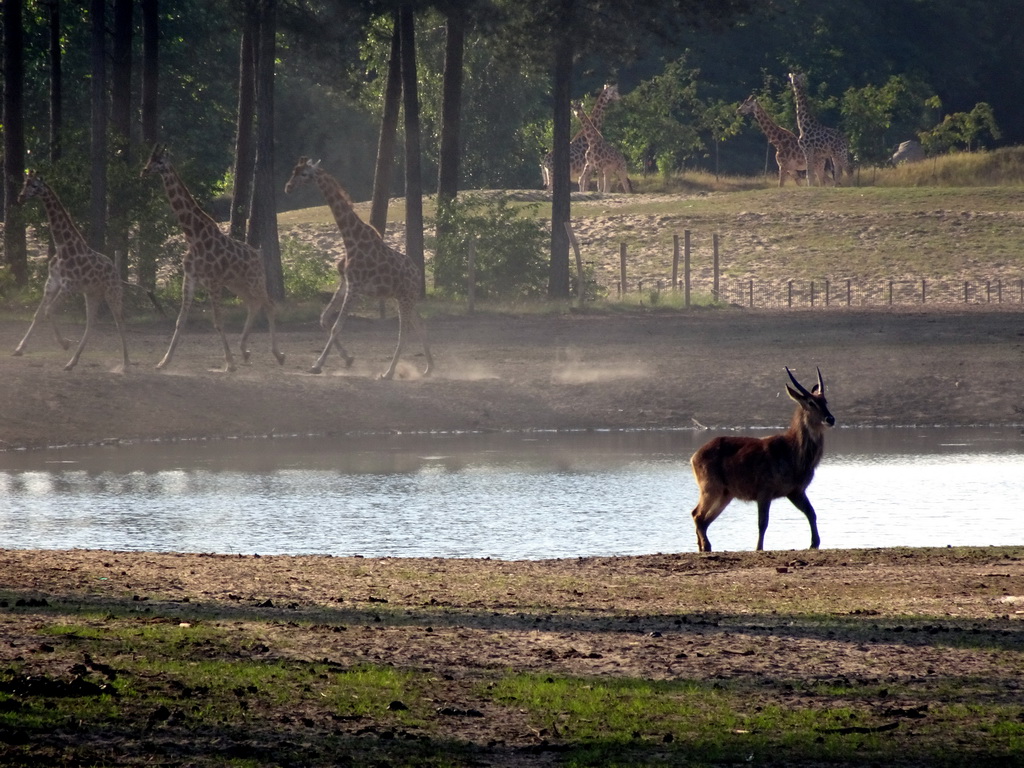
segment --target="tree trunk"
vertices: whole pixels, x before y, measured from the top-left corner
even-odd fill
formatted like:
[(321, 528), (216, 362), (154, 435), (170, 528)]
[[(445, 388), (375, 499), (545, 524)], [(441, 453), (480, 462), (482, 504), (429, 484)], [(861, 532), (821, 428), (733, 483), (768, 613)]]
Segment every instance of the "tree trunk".
[(55, 163), (60, 159), (62, 151), (63, 116), (62, 77), (62, 59), (60, 13), (60, 0), (49, 0), (49, 50), (50, 78), (49, 105), (50, 113), (49, 156), (51, 163)]
[(255, 166), (253, 138), (255, 88), (254, 63), (254, 40), (257, 30), (255, 9), (251, 3), (246, 3), (244, 13), (240, 46), (238, 96), (236, 128), (235, 162), (233, 171), (234, 181), (230, 215), (230, 235), (242, 241), (246, 236), (246, 218), (251, 204), (253, 177)]
[(28, 276), (26, 237), (24, 216), (16, 201), (23, 181), (25, 153), (23, 103), (24, 85), (24, 36), (22, 0), (3, 0), (2, 17), (5, 31), (3, 45), (3, 69), (4, 91), (3, 98), (4, 156), (3, 160), (4, 252), (6, 262), (17, 285), (25, 286)]
[(406, 146), (405, 156), (406, 246), (407, 254), (421, 271), (421, 295), (425, 295), (425, 276), (422, 199), (422, 176), (420, 152), (420, 131), (415, 42), (415, 25), (413, 9), (410, 5), (403, 5), (399, 11), (400, 25), (403, 102)]
[(105, 0), (90, 0), (91, 40), (91, 126), (90, 149), (90, 230), (88, 239), (90, 247), (100, 252), (105, 252), (107, 182), (106, 160), (107, 150), (106, 68), (105, 53)]
[(450, 226), (447, 218), (441, 214), (455, 202), (458, 193), (461, 149), (460, 145), (461, 105), (464, 69), (463, 65), (465, 41), (465, 14), (461, 8), (454, 8), (446, 19), (446, 40), (442, 103), (442, 119), (440, 139), (437, 197), (438, 212), (436, 232), (437, 242), (441, 243)]
[[(142, 58), (141, 117), (143, 141), (148, 150), (159, 141), (159, 106), (158, 97), (159, 75), (159, 27), (158, 0), (140, 0), (142, 23)], [(144, 214), (139, 225), (138, 283), (151, 290), (155, 288), (157, 271), (156, 258), (155, 228), (149, 216)], [(151, 194), (163, 196), (162, 189), (158, 192), (156, 187), (150, 187)]]
[(439, 201), (455, 199), (459, 184), (460, 154), (461, 103), (464, 71), (463, 64), (465, 41), (465, 14), (461, 8), (454, 8), (446, 20), (446, 42), (442, 102), (442, 121), (440, 139), (438, 184), (437, 192)]
[(378, 144), (371, 208), (370, 222), (382, 236), (385, 232), (391, 184), (391, 174), (394, 158), (394, 150), (402, 89), (401, 74), (400, 22), (398, 11), (393, 14), (394, 23), (382, 119)]
[(273, 300), (283, 300), (285, 293), (277, 226), (274, 163), (274, 106), (273, 93), (275, 64), (276, 0), (258, 0), (258, 36), (254, 43), (256, 51), (255, 82), (256, 101), (255, 122), (256, 150), (249, 232), (249, 243), (261, 250), (265, 267), (268, 292)]
[[(555, 43), (555, 56), (553, 74), (553, 111), (552, 208), (551, 258), (549, 282), (549, 296), (556, 298), (568, 298), (570, 294), (569, 267), (569, 244), (565, 224), (571, 218), (570, 201), (571, 188), (569, 147), (570, 141), (570, 91), (573, 68), (573, 42), (567, 31)], [(569, 29), (563, 25), (561, 29)]]
[(110, 195), (108, 217), (110, 257), (114, 258), (117, 253), (121, 254), (120, 264), (121, 278), (126, 280), (128, 275), (129, 209), (127, 197), (129, 193), (125, 187), (127, 176), (127, 167), (130, 163), (131, 110), (131, 93), (133, 18), (133, 0), (114, 0), (114, 31), (112, 48), (111, 105), (111, 124), (113, 143), (113, 158), (125, 166), (125, 173), (116, 174)]
[(142, 113), (142, 131), (143, 141), (148, 149), (159, 140), (158, 86), (159, 82), (159, 27), (158, 0), (140, 0), (143, 30), (143, 53), (141, 105)]

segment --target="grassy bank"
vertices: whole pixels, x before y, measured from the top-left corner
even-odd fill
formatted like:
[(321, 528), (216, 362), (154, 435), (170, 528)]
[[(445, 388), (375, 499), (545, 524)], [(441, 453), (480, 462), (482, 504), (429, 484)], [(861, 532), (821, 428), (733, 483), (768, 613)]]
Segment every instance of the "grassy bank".
[(775, 765), (910, 766), (1015, 765), (1024, 763), (1024, 710), (1019, 693), (1024, 654), (1019, 608), (1024, 602), (1024, 549), (964, 549), (738, 553), (526, 562), (211, 556), (100, 552), (0, 552), (0, 625), (7, 640), (0, 653), (0, 761), (5, 765), (517, 765)]

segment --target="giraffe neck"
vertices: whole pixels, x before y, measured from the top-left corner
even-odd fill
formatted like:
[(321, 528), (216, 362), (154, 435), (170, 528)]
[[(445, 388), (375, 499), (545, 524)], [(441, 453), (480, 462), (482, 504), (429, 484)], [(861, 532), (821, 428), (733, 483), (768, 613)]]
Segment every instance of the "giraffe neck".
[(591, 112), (590, 118), (595, 128), (600, 129), (603, 123), (604, 114), (611, 100), (611, 91), (605, 88), (598, 97)]
[(795, 102), (797, 123), (801, 134), (806, 134), (817, 125), (809, 109), (809, 105), (804, 87), (801, 85), (795, 88)]
[(176, 216), (187, 240), (191, 242), (199, 239), (201, 234), (211, 229), (220, 232), (214, 220), (201, 208), (192, 195), (173, 167), (168, 166), (159, 171), (172, 209)]
[(375, 240), (382, 240), (376, 229), (362, 220), (355, 211), (351, 200), (347, 193), (333, 177), (325, 171), (318, 168), (315, 173), (315, 180), (325, 199), (334, 217), (343, 238), (347, 252), (351, 254), (360, 242), (365, 242), (368, 236)]
[(56, 195), (48, 186), (44, 186), (44, 193), (41, 197), (50, 226), (51, 232), (58, 258), (65, 251), (71, 248), (88, 248), (85, 239)]
[(787, 131), (773, 121), (766, 111), (760, 105), (756, 100), (753, 103), (754, 116), (762, 129), (772, 143), (774, 143), (778, 140), (784, 138)]

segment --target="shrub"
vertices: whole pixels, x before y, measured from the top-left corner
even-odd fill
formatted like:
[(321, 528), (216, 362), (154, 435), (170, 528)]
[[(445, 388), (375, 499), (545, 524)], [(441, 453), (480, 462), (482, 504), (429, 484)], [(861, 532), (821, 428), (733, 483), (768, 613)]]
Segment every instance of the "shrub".
[(434, 238), (435, 255), (430, 264), (433, 274), (435, 291), (444, 295), (461, 296), (467, 293), (469, 243), (475, 243), (476, 294), (483, 298), (523, 298), (542, 295), (546, 289), (548, 269), (545, 247), (548, 237), (546, 229), (531, 215), (538, 205), (532, 204), (523, 209), (512, 208), (509, 196), (487, 197), (480, 195), (468, 195), (444, 205), (439, 205), (437, 218), (429, 223), (441, 233)]
[(290, 298), (300, 300), (316, 298), (324, 290), (332, 291), (337, 280), (337, 273), (333, 262), (312, 245), (296, 238), (285, 237), (281, 241), (281, 250), (283, 277), (286, 290)]

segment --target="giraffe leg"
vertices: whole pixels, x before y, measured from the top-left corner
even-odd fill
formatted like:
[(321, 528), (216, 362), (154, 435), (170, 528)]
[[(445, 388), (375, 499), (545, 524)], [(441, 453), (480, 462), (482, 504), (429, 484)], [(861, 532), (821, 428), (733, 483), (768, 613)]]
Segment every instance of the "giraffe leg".
[(109, 307), (119, 334), (122, 348), (123, 358), (123, 371), (127, 371), (129, 367), (129, 359), (127, 346), (124, 329), (123, 300), (123, 293), (120, 283), (116, 283), (107, 289), (106, 296), (106, 300)]
[(251, 298), (246, 300), (247, 316), (243, 328), (240, 341), (240, 352), (243, 359), (243, 363), (249, 363), (251, 354), (248, 345), (248, 340), (249, 332), (258, 309), (258, 303)]
[(590, 163), (584, 165), (583, 170), (580, 175), (578, 185), (580, 192), (586, 192), (589, 184)]
[[(399, 335), (397, 345), (391, 362), (389, 367), (385, 372), (381, 374), (380, 378), (384, 380), (388, 380), (392, 379), (396, 369), (398, 361), (405, 344), (407, 328), (411, 321), (411, 314), (414, 310), (413, 302), (407, 297), (399, 298)], [(428, 357), (428, 365), (431, 364)]]
[(429, 376), (433, 369), (433, 361), (428, 341), (428, 335), (421, 316), (413, 304), (409, 304), (408, 315), (411, 327), (419, 338), (423, 346), (426, 363), (426, 367), (422, 374), (425, 377)]
[(29, 339), (35, 328), (40, 318), (48, 318), (52, 321), (58, 342), (64, 349), (68, 349), (71, 342), (63, 337), (51, 313), (52, 308), (58, 303), (63, 293), (58, 282), (48, 276), (44, 289), (43, 297), (24, 336), (17, 346), (12, 354), (17, 357), (22, 355)]
[(271, 346), (272, 352), (279, 365), (283, 365), (286, 356), (278, 349), (276, 337), (276, 308), (274, 304), (268, 297), (264, 306), (267, 318), (269, 332), (271, 340)]
[(209, 298), (211, 305), (213, 324), (220, 336), (225, 356), (225, 372), (232, 372), (236, 370), (236, 366), (230, 348), (226, 335), (223, 329), (223, 325), (221, 317), (221, 301), (222, 291), (220, 287), (215, 287), (211, 286), (209, 293)]
[(340, 342), (339, 337), (347, 315), (348, 309), (354, 297), (355, 292), (350, 290), (347, 282), (343, 282), (321, 317), (321, 324), (325, 323), (332, 313), (332, 309), (341, 296), (340, 307), (337, 317), (330, 331), (329, 337), (323, 351), (310, 369), (310, 373), (318, 374), (322, 372), (322, 367), (328, 356), (332, 346), (336, 346), (345, 361), (346, 367), (351, 366), (353, 358), (347, 354)]
[(93, 318), (96, 313), (95, 310), (98, 303), (98, 295), (88, 290), (85, 294), (86, 325), (78, 345), (75, 350), (72, 357), (64, 367), (64, 371), (70, 371), (74, 369), (86, 344), (91, 329)]
[(170, 363), (188, 317), (194, 297), (195, 287), (195, 278), (187, 272), (183, 279), (182, 302), (172, 338), (166, 353), (156, 367), (158, 369), (163, 369)]

